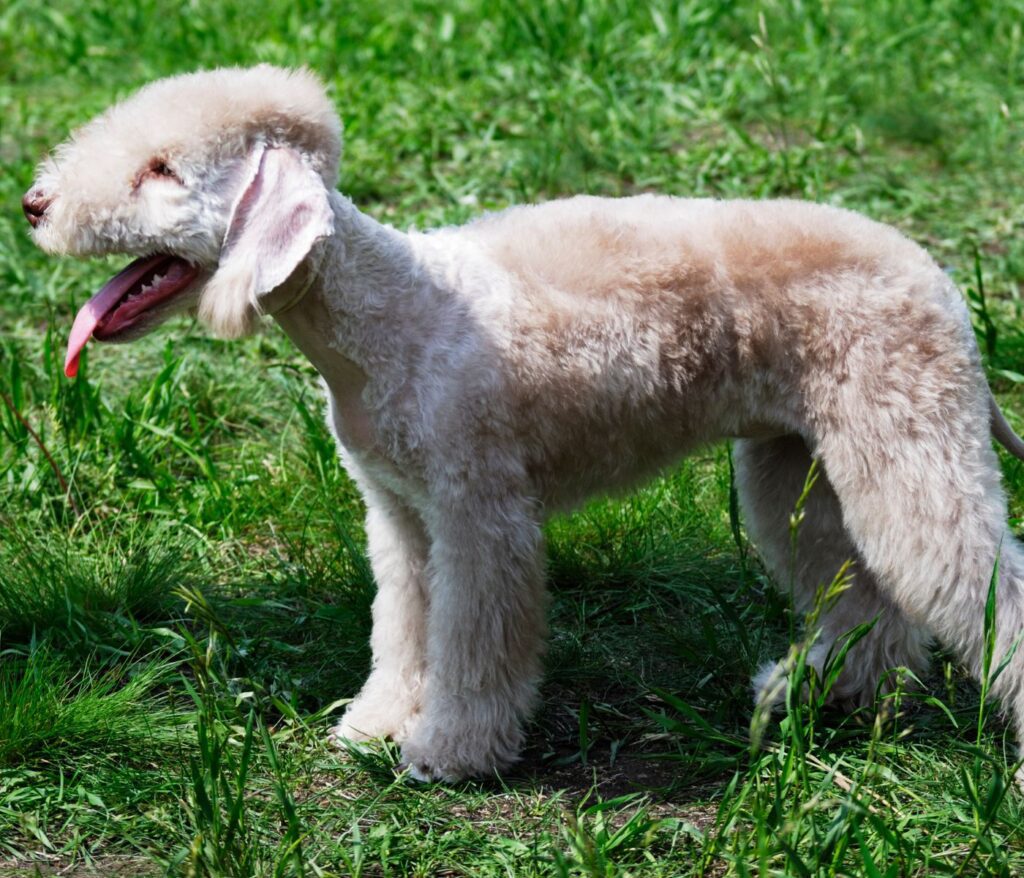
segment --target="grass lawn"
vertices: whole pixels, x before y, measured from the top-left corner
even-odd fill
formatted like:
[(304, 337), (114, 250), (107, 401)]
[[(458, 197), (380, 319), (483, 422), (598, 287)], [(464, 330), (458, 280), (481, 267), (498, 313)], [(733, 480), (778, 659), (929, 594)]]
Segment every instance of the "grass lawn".
[[(52, 260), (31, 246), (19, 203), (38, 159), (73, 127), (151, 78), (196, 68), (264, 61), (313, 67), (328, 83), (347, 130), (340, 185), (368, 214), (401, 227), (461, 222), (484, 210), (574, 193), (808, 198), (856, 209), (897, 226), (946, 264), (971, 303), (994, 390), (1018, 431), (1024, 429), (1024, 186), (1024, 0), (878, 0), (872, 4), (655, 0), (399, 0), (395, 2), (146, 0), (120, 5), (88, 0), (10, 0), (0, 14), (0, 875), (404, 876), (1012, 875), (1024, 873), (1024, 799), (1008, 780), (1017, 749), (1007, 726), (950, 657), (940, 653), (922, 688), (903, 687), (870, 714), (838, 714), (813, 701), (752, 725), (749, 677), (797, 636), (793, 677), (799, 686), (802, 623), (759, 565), (734, 508), (727, 446), (705, 449), (637, 495), (595, 503), (548, 526), (551, 635), (541, 700), (521, 766), (500, 781), (419, 787), (394, 774), (398, 754), (388, 744), (342, 755), (325, 745), (325, 731), (366, 675), (372, 579), (364, 553), (361, 501), (337, 462), (313, 371), (272, 324), (243, 342), (221, 343), (183, 319), (128, 347), (90, 346), (77, 381), (61, 376), (63, 349), (75, 310), (122, 262)], [(1015, 527), (1024, 508), (1024, 465), (1003, 457)]]

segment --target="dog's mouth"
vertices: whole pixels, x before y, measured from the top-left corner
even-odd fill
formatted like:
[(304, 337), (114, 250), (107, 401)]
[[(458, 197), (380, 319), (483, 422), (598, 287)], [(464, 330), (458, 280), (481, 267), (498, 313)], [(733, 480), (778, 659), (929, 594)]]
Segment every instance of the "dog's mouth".
[(125, 340), (136, 335), (162, 305), (185, 291), (201, 274), (200, 268), (184, 259), (170, 254), (158, 254), (137, 259), (105, 284), (102, 289), (86, 302), (77, 314), (70, 334), (65, 363), (65, 375), (73, 378), (78, 372), (80, 354), (91, 336), (103, 342)]

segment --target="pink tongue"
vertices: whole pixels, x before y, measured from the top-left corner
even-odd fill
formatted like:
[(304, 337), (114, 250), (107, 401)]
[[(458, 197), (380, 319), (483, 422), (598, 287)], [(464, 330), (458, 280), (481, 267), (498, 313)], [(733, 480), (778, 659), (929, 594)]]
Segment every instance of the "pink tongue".
[(167, 254), (158, 254), (153, 256), (137, 259), (105, 284), (102, 289), (87, 301), (77, 314), (70, 333), (64, 369), (67, 377), (73, 377), (77, 374), (81, 352), (97, 326), (104, 316), (111, 311), (130, 289), (135, 284), (158, 264), (168, 258)]

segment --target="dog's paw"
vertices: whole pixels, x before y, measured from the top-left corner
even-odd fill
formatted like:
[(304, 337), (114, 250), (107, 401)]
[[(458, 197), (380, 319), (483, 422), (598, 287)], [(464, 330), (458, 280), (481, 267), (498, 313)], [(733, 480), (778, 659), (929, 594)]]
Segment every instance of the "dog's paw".
[(414, 700), (397, 698), (384, 699), (361, 693), (347, 708), (339, 723), (330, 730), (329, 737), (332, 742), (344, 746), (349, 743), (358, 743), (383, 738), (390, 738), (400, 743), (408, 738), (419, 717), (419, 706)]
[[(851, 712), (874, 705), (879, 690), (884, 693), (893, 689), (898, 674), (881, 668), (848, 662), (836, 678), (830, 680), (827, 691), (822, 693), (822, 681), (826, 676), (827, 650), (816, 645), (807, 656), (805, 673), (814, 672), (816, 680), (812, 689), (809, 677), (805, 677), (800, 694), (802, 701), (807, 702), (812, 695), (830, 708)], [(791, 656), (774, 662), (769, 662), (761, 666), (752, 681), (755, 707), (759, 710), (771, 712), (779, 711), (785, 706), (794, 660)]]
[(407, 763), (403, 761), (399, 763), (396, 770), (397, 774), (403, 774), (409, 779), (421, 783), (431, 783), (439, 781), (453, 783), (466, 779), (464, 776), (452, 774), (446, 775), (441, 771), (433, 768), (426, 764)]
[(455, 783), (460, 781), (497, 775), (514, 763), (518, 757), (505, 752), (499, 752), (486, 748), (472, 752), (463, 748), (443, 747), (439, 749), (429, 748), (425, 749), (412, 742), (406, 742), (402, 748), (402, 761), (399, 767), (406, 771), (409, 778), (424, 783), (438, 782)]
[(364, 729), (365, 724), (361, 722), (357, 724), (351, 722), (346, 714), (339, 723), (330, 729), (328, 736), (329, 742), (343, 749), (352, 744), (357, 744), (387, 736), (374, 734)]
[(775, 662), (767, 662), (762, 665), (752, 679), (752, 688), (755, 707), (765, 710), (774, 711), (781, 708), (784, 703), (787, 689), (789, 668), (785, 659)]
[(338, 724), (332, 727), (328, 735), (329, 741), (337, 746), (344, 748), (351, 744), (357, 744), (372, 740), (387, 738), (399, 743), (407, 739), (418, 717), (416, 712), (402, 717), (375, 717), (358, 714), (350, 717), (347, 712)]
[(496, 775), (508, 768), (518, 760), (523, 737), (517, 723), (496, 727), (472, 722), (434, 724), (424, 721), (415, 728), (412, 735), (402, 746), (402, 763), (411, 778), (423, 782), (441, 781), (450, 783), (462, 780)]

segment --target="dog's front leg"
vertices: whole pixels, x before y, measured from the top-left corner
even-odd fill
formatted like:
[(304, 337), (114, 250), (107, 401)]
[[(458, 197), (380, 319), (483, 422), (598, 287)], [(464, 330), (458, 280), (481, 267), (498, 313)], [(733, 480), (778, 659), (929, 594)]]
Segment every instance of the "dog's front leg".
[(358, 741), (379, 737), (390, 737), (398, 741), (405, 739), (420, 710), (426, 658), (426, 569), (428, 557), (428, 543), (423, 523), (416, 514), (388, 492), (369, 488), (362, 478), (360, 482), (367, 508), (366, 523), (368, 550), (377, 588), (372, 610), (373, 625), (371, 639), (373, 661), (371, 674), (359, 694), (348, 707), (340, 723), (331, 733), (334, 738)]
[(421, 780), (453, 780), (493, 773), (515, 762), (522, 744), (522, 724), (534, 702), (545, 630), (545, 611), (541, 531), (532, 502), (491, 485), (490, 490), (464, 488), (434, 506), (434, 517), (427, 522), (431, 541), (428, 575), (430, 608), (428, 617), (427, 676), (422, 715), (401, 750), (413, 776)]

